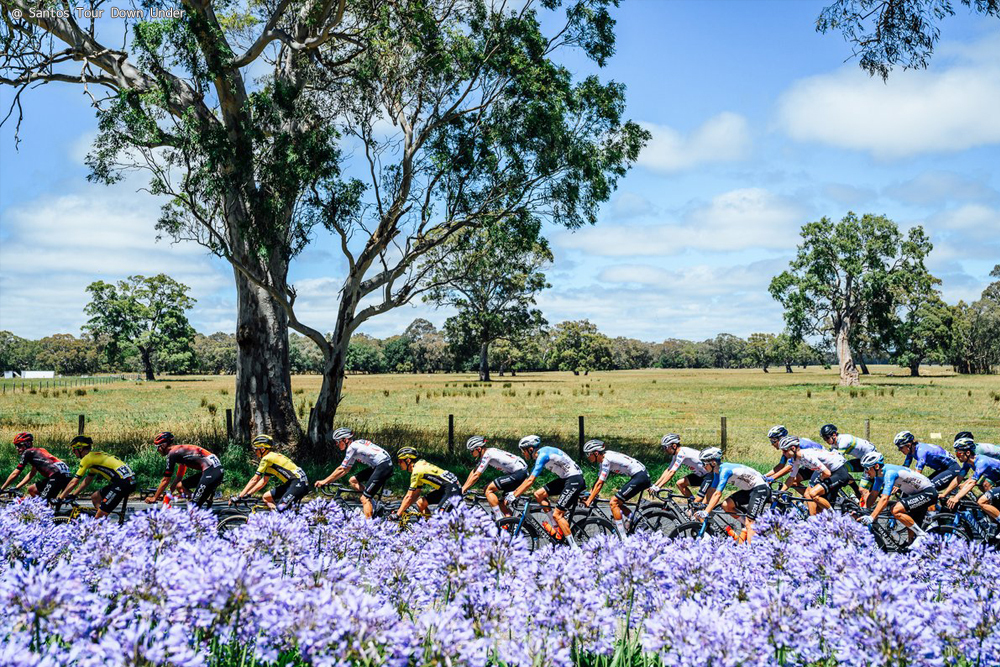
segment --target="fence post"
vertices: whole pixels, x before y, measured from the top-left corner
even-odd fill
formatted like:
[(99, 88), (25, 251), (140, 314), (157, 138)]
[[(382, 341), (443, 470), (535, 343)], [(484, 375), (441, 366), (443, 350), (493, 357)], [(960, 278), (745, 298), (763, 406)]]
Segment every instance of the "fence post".
[(232, 441), (233, 435), (233, 420), (232, 409), (226, 409), (226, 426), (227, 440)]
[(585, 423), (584, 416), (580, 415), (578, 418), (578, 436), (579, 454), (582, 459), (584, 453)]
[(726, 448), (728, 440), (727, 425), (727, 416), (721, 416), (720, 423), (720, 438), (721, 446), (724, 450)]
[(865, 439), (870, 441), (871, 437), (870, 434), (871, 420), (866, 418), (865, 423)]
[(448, 418), (448, 455), (454, 455), (454, 415), (449, 413)]
[(85, 428), (85, 415), (80, 414), (78, 418), (78, 435), (83, 435)]

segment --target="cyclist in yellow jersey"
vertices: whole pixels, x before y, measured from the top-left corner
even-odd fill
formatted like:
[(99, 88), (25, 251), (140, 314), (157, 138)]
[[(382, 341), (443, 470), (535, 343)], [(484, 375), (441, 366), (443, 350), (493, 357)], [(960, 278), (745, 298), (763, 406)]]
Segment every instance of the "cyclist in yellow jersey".
[(282, 483), (278, 487), (264, 494), (262, 499), (271, 510), (283, 511), (292, 503), (300, 501), (309, 491), (308, 480), (304, 471), (287, 457), (273, 450), (274, 441), (269, 435), (259, 435), (252, 442), (255, 454), (260, 460), (259, 468), (240, 493), (230, 500), (230, 504), (265, 488), (273, 475)]
[(76, 488), (81, 494), (97, 475), (109, 482), (101, 491), (94, 492), (91, 496), (92, 503), (97, 510), (96, 518), (102, 518), (114, 511), (121, 502), (127, 503), (128, 496), (136, 490), (135, 475), (129, 466), (119, 459), (104, 452), (94, 451), (92, 439), (86, 436), (76, 436), (70, 443), (71, 452), (81, 459), (79, 468), (65, 488), (58, 496), (58, 500), (66, 499)]
[[(403, 447), (397, 454), (400, 468), (411, 474), (409, 489), (396, 513), (400, 518), (415, 502), (419, 511), (426, 512), (430, 504), (437, 504), (439, 510), (444, 511), (454, 508), (462, 495), (458, 478), (451, 472), (435, 466), (424, 460), (419, 460), (419, 451), (410, 447)], [(421, 498), (424, 488), (429, 492)]]

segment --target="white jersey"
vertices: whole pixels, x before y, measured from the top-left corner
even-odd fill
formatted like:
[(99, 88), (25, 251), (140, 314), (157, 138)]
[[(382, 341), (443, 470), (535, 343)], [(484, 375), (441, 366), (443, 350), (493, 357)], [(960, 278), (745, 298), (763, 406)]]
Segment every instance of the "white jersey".
[(495, 448), (487, 448), (484, 452), (475, 470), (476, 473), (481, 474), (490, 466), (506, 474), (510, 474), (519, 471), (526, 470), (527, 466), (523, 459), (513, 454), (503, 450)]
[(600, 466), (599, 477), (599, 481), (605, 481), (610, 473), (620, 474), (630, 477), (646, 470), (645, 466), (640, 462), (633, 458), (617, 452), (611, 451), (606, 451), (602, 462)]
[(821, 471), (825, 466), (831, 473), (843, 467), (846, 463), (846, 459), (838, 452), (819, 449), (800, 450), (798, 457), (793, 461), (792, 466), (791, 477), (795, 477), (798, 474), (800, 467), (806, 468), (813, 471)]
[(861, 459), (867, 454), (876, 451), (876, 447), (870, 442), (864, 439), (847, 434), (838, 434), (836, 443), (832, 446), (831, 450), (839, 453), (844, 456), (850, 456), (854, 458)]
[(574, 476), (582, 475), (582, 471), (573, 459), (560, 449), (546, 445), (537, 451), (535, 462), (531, 475), (537, 478), (545, 468), (562, 479)]
[(344, 460), (341, 465), (341, 467), (350, 469), (356, 461), (362, 463), (371, 467), (375, 467), (384, 462), (391, 461), (390, 455), (382, 448), (367, 440), (360, 439), (352, 441), (346, 450)]
[(675, 472), (683, 465), (689, 468), (697, 475), (704, 476), (708, 473), (700, 461), (700, 451), (695, 449), (682, 446), (678, 448), (669, 467), (669, 472)]

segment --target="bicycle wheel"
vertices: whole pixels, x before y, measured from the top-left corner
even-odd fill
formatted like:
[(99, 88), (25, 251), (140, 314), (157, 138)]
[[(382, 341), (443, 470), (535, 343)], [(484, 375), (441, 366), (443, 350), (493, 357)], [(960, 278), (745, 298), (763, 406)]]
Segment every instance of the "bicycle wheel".
[(234, 514), (219, 520), (217, 527), (217, 531), (220, 537), (225, 537), (227, 533), (246, 524), (248, 519), (246, 515), (240, 514)]
[(529, 550), (533, 552), (539, 546), (539, 536), (534, 526), (527, 522), (523, 523), (518, 532), (517, 528), (521, 518), (512, 516), (498, 520), (496, 524), (500, 532), (498, 538), (509, 544), (516, 540), (520, 539), (524, 540)]
[[(698, 521), (691, 521), (676, 526), (667, 536), (671, 538), (698, 538), (701, 534), (702, 527), (703, 523)], [(707, 526), (704, 534), (708, 536), (714, 536), (716, 532), (711, 523)]]
[(616, 536), (617, 532), (613, 524), (605, 519), (597, 517), (589, 517), (574, 523), (572, 527), (574, 537), (579, 544), (595, 538), (601, 535)]
[(71, 519), (68, 515), (61, 515), (53, 517), (53, 524), (58, 525), (65, 525), (70, 523)]
[(634, 533), (639, 531), (658, 532), (668, 536), (673, 529), (677, 527), (680, 523), (675, 516), (673, 512), (663, 509), (651, 509), (642, 511), (641, 515), (635, 520), (629, 533)]
[(951, 521), (947, 522), (941, 521), (927, 528), (927, 533), (940, 536), (947, 542), (953, 541), (959, 539), (969, 541), (970, 537), (964, 527), (960, 525), (954, 525)]

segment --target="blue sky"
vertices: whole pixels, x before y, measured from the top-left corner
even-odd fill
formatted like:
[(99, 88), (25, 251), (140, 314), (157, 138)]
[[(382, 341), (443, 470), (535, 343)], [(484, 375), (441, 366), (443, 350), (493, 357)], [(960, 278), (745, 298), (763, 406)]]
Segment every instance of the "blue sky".
[[(964, 7), (942, 24), (942, 41), (927, 72), (894, 72), (887, 84), (868, 78), (849, 57), (850, 49), (838, 35), (819, 36), (812, 28), (822, 2), (659, 2), (636, 0), (618, 9), (618, 52), (601, 74), (628, 85), (628, 116), (646, 125), (655, 137), (602, 213), (598, 226), (580, 231), (547, 230), (556, 259), (548, 274), (552, 286), (538, 301), (549, 322), (588, 318), (609, 334), (660, 340), (670, 337), (702, 339), (723, 331), (740, 335), (782, 329), (780, 306), (767, 294), (767, 284), (793, 257), (800, 225), (825, 215), (837, 219), (847, 211), (885, 213), (904, 227), (922, 224), (936, 245), (929, 262), (948, 301), (977, 299), (1000, 255), (1000, 72), (1000, 22), (971, 16)], [(198, 303), (190, 315), (196, 329), (205, 332), (234, 329), (235, 303), (231, 269), (196, 246), (155, 241), (154, 227), (160, 201), (138, 190), (141, 180), (108, 187), (86, 183), (83, 161), (96, 126), (87, 98), (75, 87), (52, 84), (26, 97), (21, 149), (14, 151), (12, 125), (0, 130), (0, 328), (28, 337), (79, 331), (89, 282), (164, 271), (191, 286)], [(333, 295), (343, 272), (331, 239), (321, 238), (294, 264), (291, 277), (299, 290), (299, 318), (321, 330), (332, 330), (337, 307)], [(450, 313), (418, 303), (373, 319), (362, 330), (380, 337), (397, 333), (418, 315), (440, 325)], [(11, 91), (0, 87), (5, 112)], [(570, 61), (583, 74), (587, 63)]]

